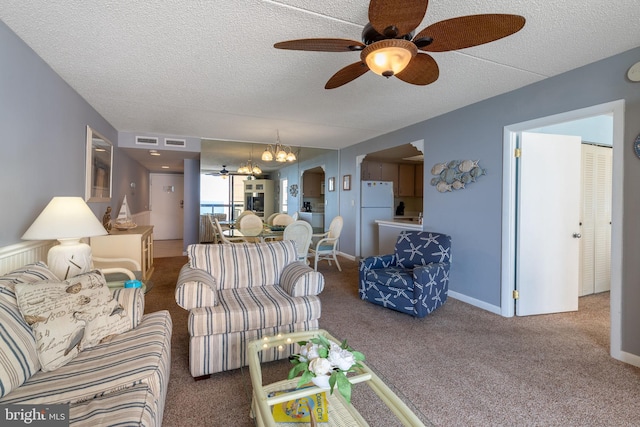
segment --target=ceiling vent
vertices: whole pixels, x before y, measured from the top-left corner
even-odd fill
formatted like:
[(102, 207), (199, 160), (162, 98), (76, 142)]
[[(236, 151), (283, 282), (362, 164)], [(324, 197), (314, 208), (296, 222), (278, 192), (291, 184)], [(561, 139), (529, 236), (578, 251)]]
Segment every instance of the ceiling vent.
[(184, 148), (186, 147), (186, 141), (185, 139), (165, 138), (164, 143), (165, 146), (177, 147)]
[(136, 140), (135, 141), (136, 145), (154, 146), (158, 146), (158, 139), (159, 138), (155, 137), (136, 136)]

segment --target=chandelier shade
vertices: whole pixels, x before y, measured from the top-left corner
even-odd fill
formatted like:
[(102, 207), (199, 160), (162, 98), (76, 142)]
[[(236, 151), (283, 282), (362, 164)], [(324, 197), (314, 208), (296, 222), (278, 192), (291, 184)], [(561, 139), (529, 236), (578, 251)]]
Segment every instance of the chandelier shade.
[(293, 162), (297, 160), (297, 158), (295, 154), (292, 150), (290, 146), (284, 145), (280, 142), (279, 131), (277, 131), (277, 139), (275, 145), (269, 144), (266, 148), (264, 152), (262, 153), (261, 160), (267, 162), (273, 161), (280, 162)]

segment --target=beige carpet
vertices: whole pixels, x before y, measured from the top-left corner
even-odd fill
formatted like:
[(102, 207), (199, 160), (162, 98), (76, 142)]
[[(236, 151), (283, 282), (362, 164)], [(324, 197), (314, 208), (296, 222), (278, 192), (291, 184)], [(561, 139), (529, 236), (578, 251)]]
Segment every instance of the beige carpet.
[[(326, 288), (322, 294), (323, 312), (320, 325), (339, 338), (347, 338), (352, 346), (365, 354), (368, 364), (377, 370), (391, 386), (397, 387), (425, 421), (441, 426), (640, 426), (640, 369), (616, 361), (609, 356), (609, 297), (607, 293), (580, 298), (579, 312), (518, 318), (504, 318), (452, 299), (426, 319), (417, 319), (359, 300), (357, 290), (357, 264), (344, 259), (342, 273), (324, 263), (320, 268), (326, 279)], [(172, 367), (163, 426), (252, 426), (249, 414), (251, 388), (247, 369), (216, 374), (207, 380), (195, 382), (188, 372), (188, 352), (187, 313), (175, 304), (173, 293), (179, 268), (186, 262), (186, 257), (155, 259), (154, 288), (147, 296), (147, 311), (170, 309), (174, 323), (172, 346)], [(396, 425), (370, 396), (358, 387), (354, 403), (375, 414), (372, 425), (384, 427)], [(288, 361), (268, 363), (264, 370), (265, 383), (281, 379), (289, 369)]]

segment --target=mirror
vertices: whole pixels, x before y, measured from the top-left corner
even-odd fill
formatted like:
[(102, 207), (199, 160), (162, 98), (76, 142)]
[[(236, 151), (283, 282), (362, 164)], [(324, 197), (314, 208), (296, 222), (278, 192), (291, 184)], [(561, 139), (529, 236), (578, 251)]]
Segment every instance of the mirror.
[(113, 149), (111, 142), (87, 126), (86, 147), (86, 167), (85, 190), (85, 200), (88, 202), (109, 202), (111, 199), (112, 175)]

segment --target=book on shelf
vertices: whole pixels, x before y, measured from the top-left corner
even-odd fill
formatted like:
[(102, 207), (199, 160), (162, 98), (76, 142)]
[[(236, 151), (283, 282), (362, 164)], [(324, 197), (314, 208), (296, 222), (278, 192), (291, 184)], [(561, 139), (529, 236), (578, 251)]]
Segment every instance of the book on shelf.
[[(284, 423), (312, 423), (311, 415), (313, 414), (313, 418), (315, 422), (324, 423), (328, 422), (328, 404), (325, 392), (321, 392), (312, 395), (277, 404), (272, 407), (273, 418), (275, 422)], [(268, 398), (296, 390), (292, 389), (290, 390), (275, 391), (268, 394)]]

